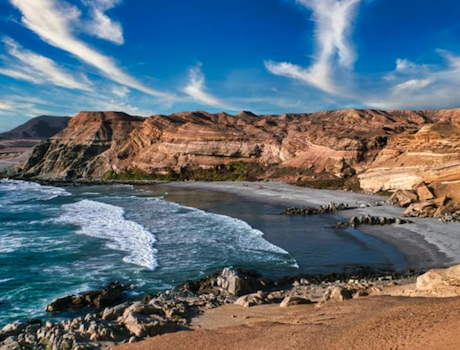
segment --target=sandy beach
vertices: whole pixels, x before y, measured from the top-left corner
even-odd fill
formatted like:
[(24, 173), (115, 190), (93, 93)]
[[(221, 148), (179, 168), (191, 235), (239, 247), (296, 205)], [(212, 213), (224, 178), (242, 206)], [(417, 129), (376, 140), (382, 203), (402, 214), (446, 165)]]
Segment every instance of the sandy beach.
[[(256, 183), (246, 182), (176, 182), (167, 184), (168, 187), (184, 189), (194, 189), (225, 192), (234, 194), (244, 199), (282, 205), (287, 207), (291, 206), (306, 207), (315, 207), (333, 202), (338, 203), (345, 203), (351, 206), (366, 204), (371, 206), (363, 208), (341, 211), (337, 214), (346, 221), (353, 216), (367, 216), (402, 217), (404, 209), (390, 205), (374, 206), (375, 203), (385, 201), (386, 197), (376, 195), (339, 191), (308, 189), (277, 182)], [(408, 268), (417, 270), (448, 266), (460, 263), (460, 241), (458, 237), (459, 227), (458, 223), (443, 223), (436, 219), (430, 218), (411, 218), (412, 224), (380, 226), (360, 226), (359, 230), (364, 233), (376, 237), (381, 241), (394, 247), (402, 253), (407, 262)]]

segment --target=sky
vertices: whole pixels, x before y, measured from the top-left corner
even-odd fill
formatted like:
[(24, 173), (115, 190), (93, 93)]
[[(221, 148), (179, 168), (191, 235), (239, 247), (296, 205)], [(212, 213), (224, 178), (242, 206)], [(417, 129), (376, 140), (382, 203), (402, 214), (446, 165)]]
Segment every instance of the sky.
[(258, 114), (276, 114), (350, 108), (399, 109), (427, 109), (460, 107), (460, 2), (455, 0), (139, 0), (0, 0), (0, 131), (6, 131), (38, 115), (73, 115), (83, 110), (116, 110), (143, 116), (193, 110), (222, 111), (233, 114), (246, 109)]

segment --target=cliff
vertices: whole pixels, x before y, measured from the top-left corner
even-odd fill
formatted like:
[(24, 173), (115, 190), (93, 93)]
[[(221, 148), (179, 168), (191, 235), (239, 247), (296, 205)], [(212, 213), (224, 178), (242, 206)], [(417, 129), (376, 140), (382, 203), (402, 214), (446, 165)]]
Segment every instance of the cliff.
[(218, 169), (223, 166), (238, 163), (258, 167), (257, 178), (277, 178), (293, 181), (310, 181), (320, 178), (348, 178), (358, 174), (362, 189), (376, 192), (382, 190), (406, 189), (423, 180), (440, 193), (450, 192), (444, 189), (460, 180), (460, 157), (458, 152), (460, 145), (460, 110), (416, 111), (403, 110), (398, 111), (357, 110), (353, 109), (304, 114), (291, 114), (258, 116), (246, 111), (234, 116), (224, 113), (189, 112), (152, 116), (148, 118), (135, 117), (119, 112), (82, 112), (73, 117), (67, 128), (55, 136), (39, 144), (25, 166), (26, 176), (48, 179), (100, 178), (110, 173), (114, 176), (131, 171), (149, 175), (190, 173), (199, 169)]

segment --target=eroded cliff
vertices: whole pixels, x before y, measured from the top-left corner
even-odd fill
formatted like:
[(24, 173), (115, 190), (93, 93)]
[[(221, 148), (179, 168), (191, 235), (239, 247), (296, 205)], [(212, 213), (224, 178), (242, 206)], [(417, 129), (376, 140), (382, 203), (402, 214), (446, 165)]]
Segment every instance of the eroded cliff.
[(116, 175), (131, 171), (154, 176), (171, 173), (178, 174), (199, 169), (215, 169), (233, 163), (250, 164), (258, 167), (257, 178), (279, 178), (292, 181), (309, 181), (326, 176), (337, 178), (347, 178), (358, 174), (362, 189), (376, 192), (382, 190), (407, 189), (423, 180), (438, 194), (449, 194), (460, 179), (460, 109), (433, 111), (403, 111), (343, 110), (306, 114), (293, 114), (257, 116), (247, 111), (234, 116), (225, 113), (187, 112), (168, 115), (157, 115), (147, 118), (135, 117), (119, 112), (81, 112), (74, 117), (64, 131), (37, 146), (24, 168), (25, 175), (38, 178), (55, 179), (100, 178), (109, 174)]

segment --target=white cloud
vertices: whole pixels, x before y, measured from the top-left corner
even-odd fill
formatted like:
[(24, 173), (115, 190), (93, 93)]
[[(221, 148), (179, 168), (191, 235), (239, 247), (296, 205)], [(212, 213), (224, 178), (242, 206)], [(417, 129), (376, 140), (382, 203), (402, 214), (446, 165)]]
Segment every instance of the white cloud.
[(205, 78), (201, 68), (203, 64), (199, 63), (195, 66), (189, 69), (189, 81), (188, 85), (184, 88), (184, 92), (190, 96), (196, 101), (215, 108), (220, 108), (232, 110), (236, 109), (224, 103), (214, 96), (206, 92), (205, 82)]
[(0, 101), (0, 110), (10, 110), (14, 108), (14, 107), (11, 103), (3, 101)]
[(111, 18), (107, 16), (105, 12), (113, 8), (122, 2), (119, 0), (94, 0), (88, 1), (86, 0), (82, 2), (90, 8), (91, 21), (84, 24), (84, 28), (87, 33), (102, 39), (107, 40), (119, 45), (124, 44), (123, 32), (122, 25), (118, 22), (114, 22)]
[(5, 43), (9, 57), (6, 61), (8, 67), (0, 68), (0, 74), (6, 75), (16, 79), (23, 80), (38, 84), (45, 83), (50, 83), (54, 85), (71, 89), (75, 89), (91, 91), (91, 87), (86, 77), (82, 76), (78, 79), (68, 72), (59, 66), (52, 60), (46, 57), (37, 54), (28, 50), (23, 49), (20, 45), (10, 38), (5, 37), (1, 40)]
[[(314, 55), (314, 62), (309, 68), (305, 68), (286, 62), (278, 63), (271, 61), (265, 62), (266, 67), (271, 73), (296, 79), (303, 81), (327, 93), (340, 95), (348, 93), (347, 89), (343, 89), (344, 79), (348, 72), (352, 69), (357, 58), (350, 38), (358, 6), (364, 0), (297, 0), (298, 3), (312, 11), (312, 18), (316, 25), (315, 30), (316, 51)], [(339, 87), (336, 77), (340, 77), (341, 83)]]
[[(24, 67), (17, 67), (13, 68), (0, 68), (0, 74), (3, 75), (8, 76), (15, 79), (20, 80), (31, 82), (37, 84), (42, 84), (43, 80), (38, 78), (31, 75), (30, 72), (31, 71), (27, 72), (28, 69)], [(22, 70), (17, 70), (20, 69)]]
[(432, 79), (412, 79), (396, 85), (394, 89), (394, 93), (399, 93), (410, 90), (420, 90), (428, 86), (432, 83)]
[(122, 86), (116, 85), (118, 86), (114, 86), (111, 88), (111, 92), (118, 97), (122, 99), (126, 98), (129, 95), (130, 91), (126, 86)]
[(74, 32), (79, 23), (80, 11), (76, 7), (69, 4), (64, 1), (50, 0), (8, 0), (22, 12), (22, 23), (28, 28), (34, 32), (43, 40), (49, 44), (67, 52), (98, 69), (108, 78), (120, 84), (143, 92), (149, 95), (159, 97), (171, 99), (175, 96), (153, 89), (145, 85), (133, 77), (126, 73), (115, 63), (113, 59), (102, 54), (89, 46), (75, 36)]
[(388, 109), (386, 108), (442, 108), (457, 107), (460, 100), (460, 57), (449, 52), (437, 50), (444, 57), (444, 62), (437, 64), (418, 64), (405, 59), (398, 59), (396, 62), (395, 70), (384, 77), (384, 84), (379, 92), (374, 93), (374, 96), (369, 96), (367, 104), (373, 107)]

